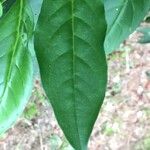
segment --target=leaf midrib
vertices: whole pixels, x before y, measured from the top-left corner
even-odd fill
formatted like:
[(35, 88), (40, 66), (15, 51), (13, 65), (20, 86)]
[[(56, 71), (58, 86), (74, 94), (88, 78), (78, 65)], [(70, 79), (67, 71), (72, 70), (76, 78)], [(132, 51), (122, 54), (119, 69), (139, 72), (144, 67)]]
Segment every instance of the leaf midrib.
[(71, 15), (72, 29), (72, 65), (73, 69), (72, 67), (73, 82), (73, 92), (74, 106), (74, 113), (76, 126), (78, 138), (80, 147), (80, 150), (82, 149), (81, 143), (80, 141), (80, 137), (78, 125), (78, 120), (76, 108), (77, 107), (76, 104), (75, 88), (75, 81), (76, 83), (75, 74), (75, 33), (74, 35), (75, 31), (74, 28), (75, 30), (74, 18), (75, 20), (74, 9), (74, 0), (71, 0), (71, 11), (72, 9)]
[(23, 0), (20, 0), (19, 14), (18, 17), (19, 15), (18, 19), (17, 28), (16, 35), (16, 39), (13, 47), (12, 48), (12, 53), (9, 67), (8, 68), (6, 76), (6, 81), (4, 83), (4, 89), (1, 96), (0, 95), (0, 100), (1, 100), (5, 93), (7, 86), (8, 83), (10, 79), (12, 70), (12, 66), (14, 65), (14, 57), (17, 50), (17, 45), (18, 47), (20, 32), (21, 24), (23, 9)]

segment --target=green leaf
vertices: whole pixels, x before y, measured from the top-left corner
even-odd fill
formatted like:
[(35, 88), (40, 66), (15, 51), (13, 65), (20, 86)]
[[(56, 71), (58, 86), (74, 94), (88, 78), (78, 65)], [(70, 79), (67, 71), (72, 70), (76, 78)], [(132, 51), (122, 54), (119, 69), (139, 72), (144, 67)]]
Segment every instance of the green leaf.
[(150, 8), (150, 0), (114, 0), (116, 1), (110, 0), (106, 0), (104, 1), (105, 5), (106, 18), (108, 26), (107, 31), (107, 35), (105, 41), (105, 49), (106, 53), (110, 53), (119, 47), (120, 43), (128, 37), (138, 26), (147, 13)]
[(104, 98), (107, 79), (107, 68), (103, 45), (105, 36), (106, 25), (105, 21), (103, 4), (101, 0), (52, 0), (44, 0), (39, 18), (35, 36), (35, 47), (40, 69), (41, 76), (43, 85), (47, 95), (50, 100), (59, 124), (68, 140), (76, 150), (86, 150), (88, 140), (90, 135)]
[(29, 120), (30, 120), (34, 118), (38, 115), (38, 109), (35, 103), (36, 102), (31, 102), (33, 103), (28, 103), (28, 105), (24, 112), (24, 117)]
[(1, 1), (0, 3), (0, 17), (1, 17), (3, 13), (3, 9)]
[(30, 38), (33, 27), (32, 13), (31, 12), (27, 0), (17, 0), (5, 17), (3, 17), (0, 21), (0, 70), (1, 68), (0, 75), (0, 134), (1, 134), (11, 127), (11, 126), (22, 112), (28, 100), (29, 96), (31, 92), (32, 84), (32, 75), (33, 73), (31, 56), (29, 51), (28, 48), (28, 38)]
[(35, 25), (36, 25), (38, 18), (41, 8), (41, 7), (43, 0), (30, 0), (30, 4), (34, 15), (34, 19)]
[(150, 28), (148, 27), (142, 27), (137, 30), (137, 31), (142, 33), (143, 35), (143, 37), (142, 35), (140, 39), (139, 42), (144, 44), (145, 43), (150, 43)]
[(10, 9), (12, 5), (13, 7), (13, 4), (17, 1), (15, 0), (2, 0), (3, 8), (3, 12), (4, 16)]

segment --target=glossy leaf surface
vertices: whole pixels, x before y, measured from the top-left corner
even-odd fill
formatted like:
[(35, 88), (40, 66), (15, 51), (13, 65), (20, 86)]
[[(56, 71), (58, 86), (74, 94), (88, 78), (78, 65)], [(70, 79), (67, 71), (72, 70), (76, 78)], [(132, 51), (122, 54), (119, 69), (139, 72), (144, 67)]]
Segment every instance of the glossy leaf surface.
[(21, 114), (25, 107), (31, 92), (32, 84), (32, 77), (33, 71), (32, 66), (32, 62), (30, 53), (28, 49), (28, 39), (29, 41), (31, 34), (32, 29), (33, 31), (33, 23), (31, 10), (28, 5), (28, 1), (26, 0), (17, 0), (9, 11), (0, 21), (0, 134), (1, 134), (9, 128), (16, 121), (17, 117)]
[(117, 49), (123, 40), (124, 40), (137, 28), (140, 23), (144, 18), (150, 8), (150, 0), (104, 0), (105, 5), (106, 17), (107, 22), (108, 26), (106, 39), (105, 42), (105, 49), (106, 53), (110, 53), (116, 49), (116, 47)]
[(50, 100), (54, 110), (57, 120), (68, 140), (76, 150), (86, 150), (88, 140), (104, 98), (107, 78), (107, 68), (103, 45), (105, 35), (106, 25), (104, 17), (104, 10), (102, 0), (54, 0), (44, 0), (43, 3), (36, 30), (35, 41), (35, 47), (40, 68), (41, 76), (44, 88), (48, 97)]

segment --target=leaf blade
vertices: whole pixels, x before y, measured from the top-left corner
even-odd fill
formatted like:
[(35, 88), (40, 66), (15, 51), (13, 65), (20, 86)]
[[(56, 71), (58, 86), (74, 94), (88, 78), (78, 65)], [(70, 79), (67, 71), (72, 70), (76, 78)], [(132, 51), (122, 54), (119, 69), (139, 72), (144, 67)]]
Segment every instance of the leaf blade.
[[(28, 33), (25, 31), (29, 29), (25, 28), (29, 25), (26, 24), (29, 22), (32, 29), (32, 22), (30, 11), (28, 7), (28, 2), (23, 0), (20, 1), (18, 0), (12, 7), (10, 11), (0, 20), (0, 66), (1, 70), (0, 75), (0, 134), (4, 133), (7, 129), (11, 127), (11, 125), (15, 122), (17, 118), (22, 112), (28, 100), (32, 86), (32, 60), (30, 54), (30, 53), (27, 47), (28, 45), (28, 39), (27, 41)], [(27, 23), (24, 22), (26, 21)]]
[(101, 1), (99, 0), (92, 1), (88, 0), (83, 1), (81, 0), (72, 1), (68, 0), (55, 1), (49, 0), (44, 0), (39, 18), (35, 36), (35, 46), (36, 54), (38, 59), (43, 86), (47, 95), (51, 102), (58, 122), (67, 138), (74, 148), (80, 150), (86, 149), (88, 140), (101, 105), (102, 105), (105, 93), (107, 78), (107, 68), (103, 45), (105, 34), (106, 25), (105, 23), (103, 5)]
[(110, 53), (114, 51), (115, 49), (119, 47), (120, 43), (128, 37), (138, 26), (150, 8), (150, 0), (144, 0), (140, 1), (134, 0), (119, 0), (117, 1), (105, 0), (104, 4), (105, 4), (106, 19), (107, 21), (108, 26), (107, 33), (105, 41), (105, 49), (106, 53)]

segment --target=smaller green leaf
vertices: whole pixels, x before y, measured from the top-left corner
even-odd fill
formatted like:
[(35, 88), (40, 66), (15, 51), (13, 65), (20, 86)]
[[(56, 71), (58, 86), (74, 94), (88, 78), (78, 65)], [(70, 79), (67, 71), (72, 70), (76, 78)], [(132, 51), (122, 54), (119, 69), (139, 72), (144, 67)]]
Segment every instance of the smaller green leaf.
[(29, 120), (30, 120), (37, 116), (38, 114), (38, 109), (35, 103), (33, 102), (31, 103), (30, 103), (24, 112), (24, 117)]
[(145, 43), (150, 43), (150, 28), (139, 28), (137, 31), (142, 33), (144, 35), (142, 36), (141, 37), (139, 41), (139, 42), (144, 44)]
[(104, 2), (105, 6), (105, 10), (106, 20), (108, 25), (107, 32), (104, 45), (106, 54), (107, 53), (110, 53), (114, 51), (117, 47), (118, 48), (121, 43), (122, 42), (135, 30), (148, 12), (150, 8), (150, 0), (113, 0), (105, 0)]

